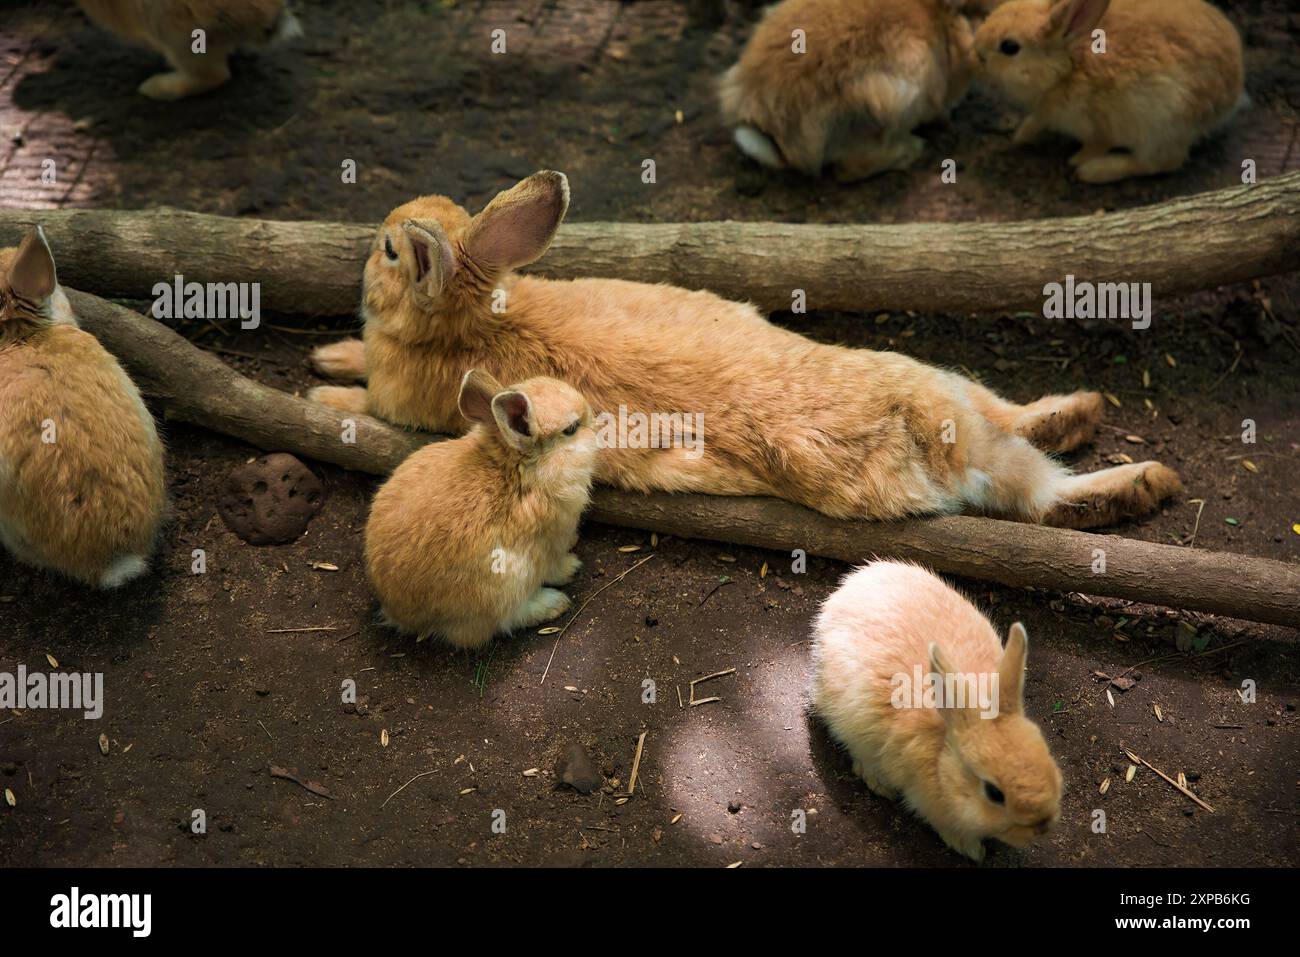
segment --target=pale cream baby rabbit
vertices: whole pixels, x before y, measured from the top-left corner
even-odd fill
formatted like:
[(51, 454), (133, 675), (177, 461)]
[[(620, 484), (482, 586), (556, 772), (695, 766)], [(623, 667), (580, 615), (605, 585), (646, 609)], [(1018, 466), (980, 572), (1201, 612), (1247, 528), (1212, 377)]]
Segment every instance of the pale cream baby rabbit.
[[(815, 622), (813, 708), (826, 723), (832, 737), (849, 751), (855, 771), (877, 795), (901, 799), (937, 831), (949, 846), (976, 861), (984, 857), (983, 840), (992, 838), (1022, 848), (1057, 823), (1063, 782), (1039, 727), (1024, 715), (1023, 687), (1028, 636), (1020, 623), (1012, 625), (1005, 650), (989, 622), (968, 601), (930, 572), (906, 563), (877, 562), (853, 572), (827, 600)], [(935, 675), (954, 694), (931, 701), (924, 692), (924, 675)]]
[(138, 92), (156, 100), (174, 100), (211, 90), (230, 79), (228, 56), (238, 47), (291, 39), (302, 34), (299, 23), (282, 0), (78, 0), (80, 6), (93, 21), (126, 41), (150, 48), (165, 56), (174, 71), (153, 76), (141, 83)]
[(591, 410), (576, 390), (554, 379), (535, 378), (506, 389), (486, 373), (472, 370), (465, 375), (459, 394), (460, 411), (476, 426), (463, 438), (429, 445), (406, 458), (375, 496), (366, 530), (365, 551), (368, 574), (389, 624), (422, 637), (437, 633), (454, 646), (472, 648), (486, 644), (495, 633), (529, 627), (557, 617), (569, 607), (569, 598), (555, 587), (570, 582), (581, 564), (571, 550), (576, 541), (579, 518), (588, 500), (596, 454)]
[(0, 250), (0, 542), (22, 562), (55, 570), (96, 587), (113, 588), (145, 572), (162, 521), (166, 502), (162, 444), (138, 390), (115, 359), (90, 334), (79, 329), (65, 293), (58, 287), (54, 260), (40, 228), (28, 233), (19, 248)]
[(722, 114), (743, 153), (771, 168), (790, 167), (814, 176), (829, 166), (842, 181), (861, 179), (892, 169), (906, 169), (922, 155), (925, 142), (911, 132), (922, 123), (946, 118), (952, 107), (966, 94), (974, 64), (971, 29), (956, 0), (786, 0), (770, 10), (756, 28), (738, 62), (721, 77), (718, 87)]

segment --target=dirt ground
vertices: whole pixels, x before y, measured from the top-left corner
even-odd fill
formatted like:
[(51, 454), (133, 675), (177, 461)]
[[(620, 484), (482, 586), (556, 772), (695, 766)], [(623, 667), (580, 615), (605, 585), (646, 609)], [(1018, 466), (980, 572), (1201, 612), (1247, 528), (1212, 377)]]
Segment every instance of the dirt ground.
[[(923, 823), (866, 791), (806, 708), (809, 621), (847, 567), (815, 558), (796, 575), (789, 556), (587, 524), (577, 550), (586, 565), (568, 592), (580, 601), (651, 553), (655, 557), (594, 598), (559, 639), (528, 631), (476, 655), (405, 641), (378, 626), (361, 559), (361, 535), (375, 480), (314, 463), (328, 499), (304, 537), (289, 546), (251, 547), (227, 530), (214, 508), (225, 475), (258, 450), (195, 428), (166, 425), (174, 514), (150, 577), (104, 597), (0, 557), (0, 672), (26, 666), (105, 673), (104, 719), (51, 711), (0, 712), (0, 783), (16, 801), (0, 807), (0, 863), (18, 865), (963, 865)], [(1226, 4), (1245, 35), (1251, 108), (1172, 177), (1085, 188), (1067, 178), (1065, 140), (1018, 151), (1007, 142), (1013, 114), (978, 92), (932, 140), (923, 168), (850, 187), (761, 173), (736, 155), (712, 112), (708, 79), (732, 60), (750, 27), (738, 17), (717, 34), (686, 31), (682, 6), (667, 2), (358, 3), (296, 3), (308, 35), (280, 53), (243, 56), (227, 89), (180, 105), (155, 105), (132, 92), (158, 63), (101, 35), (68, 3), (0, 3), (0, 203), (20, 207), (172, 205), (228, 215), (373, 221), (418, 192), (447, 192), (473, 208), (538, 167), (569, 173), (573, 220), (767, 219), (857, 222), (1023, 219), (1133, 206), (1238, 182), (1242, 157), (1256, 159), (1261, 178), (1299, 167), (1300, 15), (1279, 1)], [(992, 847), (987, 866), (1296, 865), (1300, 816), (1300, 631), (1073, 595), (961, 583), (1001, 630), (1022, 619), (1032, 639), (1026, 709), (1044, 728), (1067, 781), (1061, 825), (1027, 852)], [(1300, 276), (1295, 275), (1158, 304), (1152, 330), (1035, 318), (902, 315), (876, 303), (861, 313), (776, 317), (821, 340), (899, 351), (970, 374), (1018, 400), (1086, 386), (1114, 396), (1106, 429), (1070, 463), (1093, 470), (1118, 453), (1160, 459), (1181, 471), (1188, 493), (1152, 519), (1114, 530), (1134, 538), (1296, 562), (1300, 557)], [(315, 384), (304, 354), (351, 318), (312, 328), (274, 317), (256, 332), (182, 329), (252, 377), (292, 391)], [(557, 783), (554, 763), (570, 741), (581, 742), (613, 784), (587, 797)], [(1204, 811), (1145, 768), (1127, 782), (1123, 745), (1190, 785), (1215, 811)], [(682, 708), (691, 680), (733, 668), (697, 689), (721, 700)], [(635, 796), (621, 804), (638, 738), (646, 739)], [(1129, 670), (1141, 681), (1108, 701), (1104, 678)], [(329, 799), (268, 773), (273, 764), (327, 790)], [(958, 185), (939, 183), (938, 158), (959, 159)], [(489, 32), (507, 30), (507, 57), (489, 54)], [(340, 183), (340, 162), (357, 160), (358, 184)], [(207, 551), (207, 574), (190, 574), (192, 549)], [(656, 159), (658, 184), (641, 183), (641, 160)], [(54, 157), (59, 181), (41, 184), (41, 160)], [(361, 701), (343, 705), (340, 684), (354, 679)], [(1243, 419), (1257, 423), (1258, 442), (1242, 444)], [(191, 833), (193, 810), (205, 810), (207, 834)], [(791, 830), (795, 811), (807, 812), (806, 833)], [(655, 682), (656, 703), (642, 703), (645, 679)]]

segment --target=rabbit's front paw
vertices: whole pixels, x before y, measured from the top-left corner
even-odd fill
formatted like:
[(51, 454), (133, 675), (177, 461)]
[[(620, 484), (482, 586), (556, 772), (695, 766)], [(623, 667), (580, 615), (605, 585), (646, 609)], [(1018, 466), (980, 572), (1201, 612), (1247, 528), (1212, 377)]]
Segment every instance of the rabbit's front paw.
[(343, 412), (362, 413), (366, 412), (366, 389), (359, 387), (320, 386), (310, 389), (306, 396), (308, 400)]
[(532, 594), (518, 610), (512, 621), (508, 623), (509, 629), (531, 627), (552, 620), (565, 612), (569, 607), (571, 602), (567, 595), (553, 588), (543, 587)]
[(941, 831), (939, 835), (950, 848), (977, 862), (983, 861), (985, 854), (985, 849), (982, 840), (977, 837), (966, 834), (945, 833)]
[(559, 560), (546, 578), (545, 585), (560, 586), (569, 584), (583, 565), (581, 561), (574, 553), (568, 553)]

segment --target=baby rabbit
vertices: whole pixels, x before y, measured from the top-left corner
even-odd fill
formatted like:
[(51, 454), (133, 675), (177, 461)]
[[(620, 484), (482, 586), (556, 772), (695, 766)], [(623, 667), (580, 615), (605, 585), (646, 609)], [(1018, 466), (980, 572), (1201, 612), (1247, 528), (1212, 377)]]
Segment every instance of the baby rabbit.
[[(1237, 30), (1223, 13), (1201, 0), (1013, 0), (996, 8), (975, 34), (981, 76), (1029, 112), (1013, 137), (1016, 144), (1030, 143), (1046, 129), (1066, 134), (1083, 144), (1070, 160), (1080, 181), (1105, 184), (1128, 177), (1169, 172), (1181, 168), (1193, 143), (1228, 118), (1244, 99), (1242, 42)], [(1104, 34), (1104, 53), (1092, 35), (1098, 27)]]
[[(498, 195), (475, 218), (445, 197), (421, 197), (394, 210), (378, 231), (363, 273), (364, 338), (323, 346), (312, 355), (318, 371), (368, 382), (365, 387), (318, 386), (308, 397), (341, 410), (371, 414), (400, 425), (459, 434), (470, 424), (456, 407), (456, 390), (467, 369), (480, 368), (507, 382), (548, 375), (571, 383), (590, 400), (600, 423), (596, 480), (630, 490), (694, 491), (722, 495), (771, 495), (808, 506), (833, 517), (882, 519), (966, 510), (1073, 527), (1090, 527), (1149, 512), (1181, 487), (1175, 472), (1155, 462), (1134, 463), (1074, 477), (1043, 452), (1065, 452), (1091, 439), (1103, 412), (1103, 399), (1095, 391), (1045, 397), (1026, 406), (1008, 402), (975, 382), (897, 354), (819, 344), (770, 323), (751, 306), (701, 291), (607, 279), (551, 280), (514, 272), (544, 254), (568, 206), (566, 177), (545, 170)], [(622, 427), (639, 415), (651, 428)]]
[(532, 378), (506, 390), (489, 374), (471, 369), (465, 376), (459, 392), (459, 410), (475, 427), (463, 438), (428, 445), (407, 458), (375, 495), (366, 530), (365, 549), (368, 574), (390, 624), (423, 637), (437, 632), (455, 647), (472, 648), (486, 644), (495, 633), (530, 627), (557, 617), (569, 607), (569, 598), (554, 587), (569, 583), (581, 565), (573, 553), (580, 514), (587, 504), (596, 452), (591, 410), (578, 391), (552, 378)]
[[(977, 861), (984, 857), (983, 839), (992, 838), (1023, 848), (1059, 820), (1062, 778), (1038, 726), (1024, 715), (1023, 690), (1027, 637), (1022, 624), (1012, 624), (1005, 650), (989, 622), (974, 607), (932, 573), (911, 564), (878, 561), (851, 573), (825, 603), (815, 622), (813, 708), (827, 724), (832, 737), (850, 752), (854, 770), (877, 795), (902, 801), (931, 825), (951, 848)], [(937, 697), (927, 697), (923, 674), (935, 676)]]
[(755, 161), (772, 168), (790, 167), (815, 176), (829, 165), (841, 182), (863, 179), (885, 171), (909, 168), (924, 152), (924, 141), (910, 132), (918, 125), (946, 117), (953, 106), (965, 95), (974, 65), (970, 23), (958, 12), (959, 0), (786, 0), (766, 13), (736, 64), (721, 77), (718, 87), (722, 114), (740, 149)]
[[(143, 82), (137, 92), (156, 100), (176, 100), (214, 89), (230, 79), (228, 56), (239, 46), (290, 40), (301, 35), (301, 26), (282, 0), (77, 0), (82, 9), (94, 22), (126, 41), (150, 48), (165, 56), (174, 71), (153, 76)], [(195, 30), (203, 30), (204, 52), (196, 52)]]
[(41, 228), (28, 233), (18, 248), (0, 250), (0, 542), (22, 562), (55, 570), (96, 587), (113, 588), (145, 572), (162, 521), (166, 501), (162, 444), (138, 390), (115, 359), (90, 334), (79, 329), (66, 296), (57, 284), (55, 264)]

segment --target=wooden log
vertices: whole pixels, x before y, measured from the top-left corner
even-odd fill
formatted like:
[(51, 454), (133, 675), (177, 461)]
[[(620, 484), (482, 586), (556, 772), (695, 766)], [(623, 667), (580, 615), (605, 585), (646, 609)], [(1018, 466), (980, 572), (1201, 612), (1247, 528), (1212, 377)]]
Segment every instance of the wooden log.
[[(600, 487), (594, 495), (588, 519), (676, 535), (787, 551), (795, 549), (852, 563), (879, 556), (912, 559), (940, 571), (1009, 585), (1084, 592), (1300, 627), (1300, 566), (1264, 559), (1147, 543), (1123, 538), (971, 517), (950, 517), (889, 523), (837, 521), (793, 504), (773, 499), (659, 493), (644, 495)], [(165, 417), (200, 425), (271, 451), (285, 451), (373, 474), (387, 474), (410, 452), (437, 437), (400, 430), (365, 415), (344, 415), (249, 380), (161, 324), (97, 297), (68, 289), (69, 298), (84, 327), (122, 360), (142, 389), (161, 404)], [(1105, 572), (1094, 575), (1095, 549), (1105, 554)], [(355, 442), (343, 441), (347, 419), (355, 421)]]
[[(751, 300), (767, 311), (790, 309), (793, 289), (804, 289), (810, 310), (839, 309), (860, 312), (884, 309), (958, 313), (1042, 307), (1044, 285), (1071, 274), (1082, 281), (1150, 281), (1155, 300), (1300, 268), (1300, 175), (1299, 171), (1260, 182), (1111, 214), (1008, 223), (873, 225), (815, 225), (725, 222), (660, 224), (568, 223), (534, 271), (554, 278), (612, 277), (709, 289), (727, 298)], [(0, 244), (13, 245), (34, 222), (44, 223), (64, 283), (108, 297), (152, 299), (155, 283), (172, 281), (175, 273), (197, 282), (259, 282), (263, 310), (298, 315), (341, 315), (353, 312), (359, 302), (361, 271), (376, 225), (234, 219), (163, 208), (144, 211), (80, 210), (0, 210)]]
[(92, 334), (125, 365), (138, 387), (161, 405), (165, 418), (196, 424), (267, 450), (287, 451), (361, 471), (385, 473), (432, 437), (398, 429), (367, 415), (346, 415), (253, 381), (158, 322), (100, 298), (64, 287), (82, 327)]

